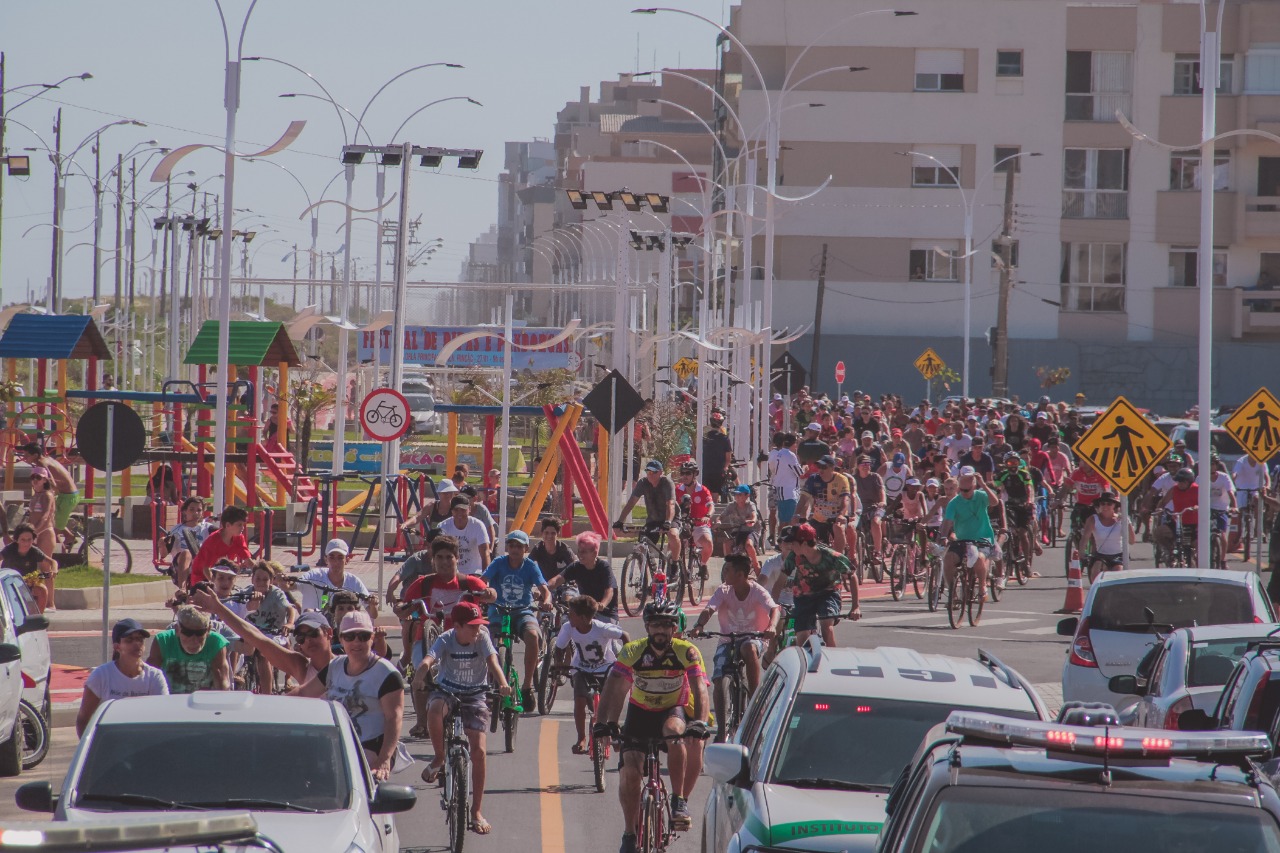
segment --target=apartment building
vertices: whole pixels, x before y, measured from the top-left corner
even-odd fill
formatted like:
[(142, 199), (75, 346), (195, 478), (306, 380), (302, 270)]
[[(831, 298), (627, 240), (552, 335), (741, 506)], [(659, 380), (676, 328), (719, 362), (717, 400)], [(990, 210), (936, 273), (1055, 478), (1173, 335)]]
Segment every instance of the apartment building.
[[(777, 205), (774, 326), (795, 328), (813, 322), (818, 261), (827, 246), (827, 281), (822, 321), (823, 364), (845, 358), (854, 384), (919, 381), (908, 365), (923, 344), (932, 344), (958, 370), (964, 296), (966, 219), (971, 223), (973, 389), (990, 388), (985, 333), (996, 320), (1005, 181), (1013, 180), (1013, 285), (1008, 305), (1013, 358), (1021, 362), (1072, 366), (1087, 389), (1182, 398), (1185, 374), (1194, 374), (1199, 187), (1203, 171), (1197, 149), (1171, 152), (1135, 139), (1116, 118), (1117, 111), (1155, 140), (1196, 146), (1200, 138), (1199, 3), (1180, 0), (1129, 2), (1045, 0), (926, 0), (903, 5), (916, 15), (853, 14), (880, 6), (836, 0), (745, 0), (733, 10), (730, 28), (751, 55), (727, 44), (719, 85), (736, 98), (742, 129), (726, 114), (723, 131), (731, 149), (753, 140), (780, 102), (779, 193), (799, 196), (831, 177), (830, 185), (810, 202)], [(1220, 140), (1211, 172), (1215, 187), (1215, 332), (1225, 364), (1254, 365), (1261, 346), (1280, 341), (1280, 304), (1248, 298), (1280, 280), (1280, 142), (1242, 135)], [(1280, 4), (1271, 0), (1229, 3), (1223, 25), (1216, 129), (1280, 132)], [(1104, 366), (1137, 358), (1161, 365), (1124, 373)], [(1013, 390), (1031, 392), (1031, 377), (1012, 371)], [(868, 367), (868, 355), (894, 354)]]

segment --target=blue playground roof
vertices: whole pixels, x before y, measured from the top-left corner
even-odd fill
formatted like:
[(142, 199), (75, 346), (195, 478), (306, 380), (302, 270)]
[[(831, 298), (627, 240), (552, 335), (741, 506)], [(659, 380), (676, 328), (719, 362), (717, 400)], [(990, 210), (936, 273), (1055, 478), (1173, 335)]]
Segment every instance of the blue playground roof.
[(97, 358), (110, 360), (111, 352), (100, 331), (91, 317), (84, 315), (45, 315), (21, 313), (14, 316), (0, 339), (0, 358), (28, 358), (62, 360)]

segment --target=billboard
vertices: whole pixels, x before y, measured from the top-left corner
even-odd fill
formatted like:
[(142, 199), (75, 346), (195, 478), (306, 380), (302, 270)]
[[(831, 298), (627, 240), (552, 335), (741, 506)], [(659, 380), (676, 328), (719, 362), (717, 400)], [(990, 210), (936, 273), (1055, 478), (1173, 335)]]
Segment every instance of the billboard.
[[(455, 327), (405, 326), (404, 363), (408, 365), (436, 366), (436, 360), (440, 350), (456, 337), (485, 328), (497, 333), (469, 341), (452, 354), (445, 366), (467, 368), (502, 368), (505, 344), (501, 338), (503, 327)], [(525, 350), (520, 346), (537, 346), (562, 333), (563, 329), (524, 327), (513, 328), (513, 335), (516, 345), (512, 355), (513, 369), (537, 371), (569, 367), (574, 347), (572, 340), (562, 341), (547, 349)], [(380, 361), (382, 365), (390, 365), (392, 329), (388, 327), (375, 331), (360, 330), (358, 340), (358, 357), (361, 362), (372, 361), (375, 335), (379, 335)]]

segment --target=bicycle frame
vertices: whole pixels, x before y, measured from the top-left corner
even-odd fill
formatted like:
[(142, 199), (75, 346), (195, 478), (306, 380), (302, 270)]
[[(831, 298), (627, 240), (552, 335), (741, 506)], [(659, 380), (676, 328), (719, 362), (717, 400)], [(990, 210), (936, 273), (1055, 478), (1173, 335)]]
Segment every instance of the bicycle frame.
[(523, 712), (521, 691), (517, 689), (520, 683), (518, 672), (515, 665), (513, 652), (514, 638), (511, 619), (512, 613), (504, 609), (501, 613), (500, 631), (496, 639), (499, 647), (504, 650), (504, 665), (506, 678), (513, 688), (510, 695), (502, 698), (501, 709), (512, 711), (518, 714)]

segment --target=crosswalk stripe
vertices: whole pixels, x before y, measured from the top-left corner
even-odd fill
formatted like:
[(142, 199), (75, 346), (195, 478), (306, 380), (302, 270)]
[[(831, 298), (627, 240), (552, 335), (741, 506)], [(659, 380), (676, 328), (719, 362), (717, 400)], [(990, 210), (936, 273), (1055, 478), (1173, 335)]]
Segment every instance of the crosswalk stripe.
[(1057, 630), (1056, 626), (1043, 627), (1027, 629), (1021, 629), (1010, 632), (1015, 634), (1036, 635), (1057, 635)]

